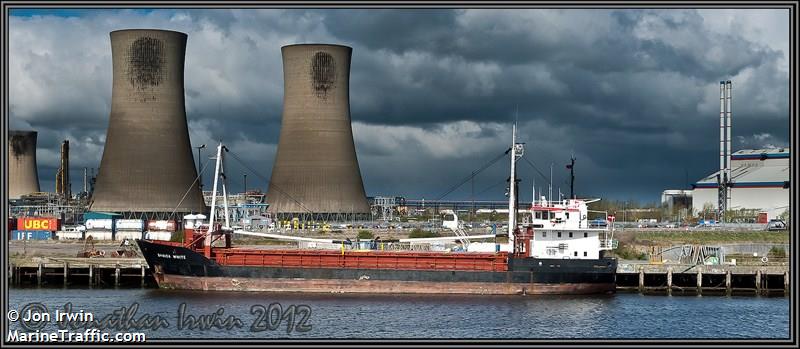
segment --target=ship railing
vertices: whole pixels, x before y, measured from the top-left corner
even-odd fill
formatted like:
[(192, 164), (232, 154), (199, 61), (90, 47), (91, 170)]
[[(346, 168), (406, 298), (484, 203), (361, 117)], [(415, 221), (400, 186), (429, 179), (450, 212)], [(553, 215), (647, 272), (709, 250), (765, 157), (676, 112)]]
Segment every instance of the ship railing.
[(598, 228), (608, 230), (611, 225), (608, 220), (608, 212), (606, 211), (587, 210), (587, 216), (586, 221), (589, 228)]
[(606, 233), (602, 233), (600, 236), (600, 249), (603, 250), (612, 250), (617, 248), (618, 246), (618, 240), (613, 239), (613, 232), (612, 234)]

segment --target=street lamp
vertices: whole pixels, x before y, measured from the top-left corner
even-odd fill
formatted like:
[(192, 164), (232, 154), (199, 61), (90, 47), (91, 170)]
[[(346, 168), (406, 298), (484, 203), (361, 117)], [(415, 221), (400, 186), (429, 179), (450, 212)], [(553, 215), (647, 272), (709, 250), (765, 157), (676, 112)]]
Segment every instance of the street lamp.
[(202, 184), (201, 164), (201, 154), (200, 156), (201, 149), (205, 148), (206, 146), (204, 143), (203, 145), (195, 147), (196, 149), (197, 147), (198, 155), (198, 170), (199, 184), (199, 188), (202, 193), (203, 182)]

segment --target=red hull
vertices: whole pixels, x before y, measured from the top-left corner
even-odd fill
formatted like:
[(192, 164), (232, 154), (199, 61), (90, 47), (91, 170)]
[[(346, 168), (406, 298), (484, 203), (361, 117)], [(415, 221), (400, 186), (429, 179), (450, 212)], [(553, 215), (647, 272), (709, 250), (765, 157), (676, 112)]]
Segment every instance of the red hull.
[(386, 280), (352, 280), (330, 279), (281, 279), (259, 278), (208, 277), (182, 276), (165, 274), (159, 276), (159, 284), (160, 288), (223, 291), (293, 292), (316, 293), (426, 294), (464, 294), (487, 295), (526, 295), (587, 294), (610, 293), (615, 291), (615, 285), (611, 283), (544, 284), (461, 282), (392, 281)]

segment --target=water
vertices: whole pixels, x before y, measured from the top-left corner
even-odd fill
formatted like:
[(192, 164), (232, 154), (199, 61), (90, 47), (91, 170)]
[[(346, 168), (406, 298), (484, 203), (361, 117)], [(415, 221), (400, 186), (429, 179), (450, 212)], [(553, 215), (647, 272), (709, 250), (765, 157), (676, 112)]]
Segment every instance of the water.
[[(19, 311), (27, 304), (39, 301), (52, 313), (70, 301), (74, 311), (92, 312), (97, 320), (123, 307), (129, 308), (138, 303), (134, 319), (159, 316), (169, 324), (156, 330), (144, 329), (136, 332), (146, 333), (148, 339), (167, 338), (293, 338), (298, 339), (321, 338), (434, 338), (439, 339), (492, 338), (618, 338), (789, 338), (789, 299), (782, 297), (660, 296), (656, 295), (622, 294), (602, 296), (549, 296), (545, 297), (491, 296), (325, 295), (179, 291), (152, 289), (98, 289), (12, 288), (9, 293), (9, 309)], [(190, 315), (196, 318), (221, 311), (220, 320), (232, 315), (242, 323), (231, 328), (188, 329), (190, 322), (183, 321), (183, 329), (178, 328), (178, 310), (185, 302), (184, 319)], [(258, 322), (255, 333), (251, 327), (260, 310), (272, 310), (274, 329), (266, 327), (267, 321)], [(300, 325), (301, 312), (291, 306), (307, 305), (311, 311), (306, 321)], [(54, 331), (58, 329), (54, 319), (41, 331)], [(290, 320), (288, 314), (295, 314), (294, 325), (287, 334)], [(10, 329), (24, 329), (15, 321)], [(278, 314), (287, 316), (280, 320)]]

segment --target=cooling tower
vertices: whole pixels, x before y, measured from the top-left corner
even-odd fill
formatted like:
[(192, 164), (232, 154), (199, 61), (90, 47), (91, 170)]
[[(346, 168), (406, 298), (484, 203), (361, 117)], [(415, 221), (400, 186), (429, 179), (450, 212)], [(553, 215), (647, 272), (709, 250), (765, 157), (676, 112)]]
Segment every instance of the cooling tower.
[(9, 131), (8, 164), (9, 177), (8, 188), (9, 199), (18, 199), (23, 195), (40, 191), (36, 159), (37, 132), (33, 131)]
[(113, 75), (111, 110), (105, 146), (90, 209), (94, 211), (127, 212), (205, 212), (205, 205), (199, 187), (194, 181), (197, 175), (192, 156), (184, 103), (184, 60), (187, 36), (183, 33), (159, 30), (122, 30), (111, 32)]
[(349, 106), (349, 74), (352, 49), (346, 46), (313, 44), (282, 46), (284, 77), (284, 101), (282, 123), (276, 157), (268, 190), (269, 213), (329, 214), (368, 213), (369, 211), (353, 140)]

